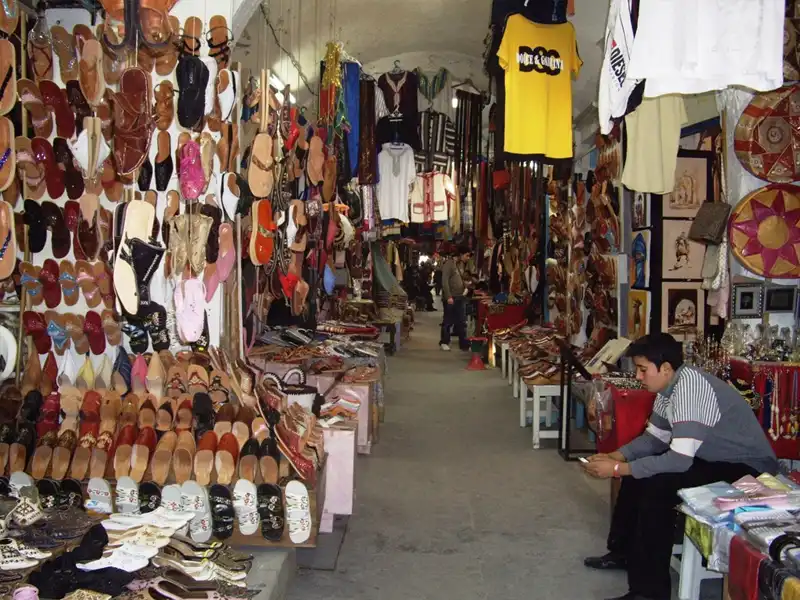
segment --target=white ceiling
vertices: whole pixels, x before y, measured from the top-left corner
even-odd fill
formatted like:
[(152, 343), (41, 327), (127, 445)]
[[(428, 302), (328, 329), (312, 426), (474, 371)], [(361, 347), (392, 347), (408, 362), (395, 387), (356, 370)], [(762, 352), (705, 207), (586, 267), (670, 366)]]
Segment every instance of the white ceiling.
[[(420, 68), (429, 72), (443, 66), (449, 69), (456, 80), (470, 78), (480, 87), (487, 88), (487, 82), (482, 70), (484, 43), (489, 21), (491, 1), (482, 0), (325, 0), (264, 0), (264, 5), (279, 32), (282, 45), (293, 52), (313, 89), (316, 84), (316, 66), (324, 54), (325, 44), (335, 33), (348, 53), (363, 64), (366, 71), (375, 74), (391, 69), (396, 59), (404, 69)], [(576, 16), (572, 19), (578, 35), (579, 52), (585, 63), (580, 78), (575, 82), (573, 112), (577, 115), (595, 99), (602, 51), (597, 44), (604, 34), (608, 3), (604, 0), (576, 0)], [(270, 68), (285, 82), (297, 88), (296, 69), (281, 54), (265, 24), (260, 10), (256, 10), (238, 41), (233, 57), (249, 69)], [(301, 103), (309, 103), (309, 94), (301, 89), (298, 98)], [(330, 16), (335, 12), (335, 26)]]

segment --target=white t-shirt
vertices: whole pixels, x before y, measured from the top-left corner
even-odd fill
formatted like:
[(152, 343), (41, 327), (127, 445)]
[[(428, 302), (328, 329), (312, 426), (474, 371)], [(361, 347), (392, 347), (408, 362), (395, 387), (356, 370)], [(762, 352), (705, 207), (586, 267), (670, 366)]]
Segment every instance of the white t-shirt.
[(760, 91), (772, 90), (783, 85), (783, 39), (785, 0), (642, 0), (627, 78), (646, 79), (644, 97), (655, 97), (667, 94), (694, 94), (723, 89), (730, 86), (741, 86)]
[(404, 223), (409, 223), (409, 200), (410, 186), (414, 183), (416, 174), (413, 149), (407, 144), (397, 145), (383, 144), (382, 149), (378, 156), (379, 183), (377, 189), (380, 215), (382, 220), (396, 219)]
[(634, 36), (630, 10), (630, 0), (612, 0), (608, 17), (605, 41), (605, 53), (600, 75), (598, 102), (599, 121), (602, 134), (607, 135), (613, 127), (612, 118), (622, 117), (625, 113), (630, 95), (638, 83), (638, 80), (627, 77), (627, 72), (634, 40)]

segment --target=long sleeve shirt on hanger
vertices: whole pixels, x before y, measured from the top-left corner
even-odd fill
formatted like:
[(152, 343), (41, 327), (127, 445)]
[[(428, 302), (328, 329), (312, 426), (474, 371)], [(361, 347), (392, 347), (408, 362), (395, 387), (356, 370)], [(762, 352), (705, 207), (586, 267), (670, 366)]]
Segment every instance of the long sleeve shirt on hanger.
[(415, 153), (418, 173), (433, 172), (449, 173), (452, 169), (455, 152), (456, 131), (453, 123), (447, 115), (430, 110), (419, 113), (419, 132), (421, 144), (421, 150)]
[(389, 115), (379, 119), (377, 130), (378, 144), (393, 142), (406, 143), (416, 150), (421, 146), (417, 130), (418, 122), (418, 78), (413, 72), (403, 71), (399, 73), (384, 73), (378, 80), (378, 86), (383, 96)]
[(651, 0), (641, 3), (637, 30), (627, 77), (646, 80), (644, 97), (656, 97), (668, 94), (695, 94), (738, 86), (765, 92), (783, 86), (783, 53), (785, 0)]
[(413, 150), (406, 144), (400, 145), (384, 144), (378, 158), (378, 168), (380, 178), (377, 189), (379, 210), (382, 220), (396, 219), (404, 223), (409, 223), (409, 200), (410, 186), (414, 183), (416, 175)]

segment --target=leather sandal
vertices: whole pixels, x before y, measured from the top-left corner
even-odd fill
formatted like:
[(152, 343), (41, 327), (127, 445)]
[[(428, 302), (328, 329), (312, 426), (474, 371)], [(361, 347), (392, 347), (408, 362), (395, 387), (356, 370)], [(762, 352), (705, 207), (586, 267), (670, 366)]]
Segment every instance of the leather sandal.
[(9, 40), (0, 40), (0, 115), (4, 115), (10, 112), (16, 103), (17, 91), (16, 54), (15, 48)]
[(84, 42), (80, 55), (79, 68), (79, 80), (81, 89), (88, 103), (93, 106), (97, 106), (101, 101), (105, 91), (106, 86), (103, 68), (103, 50), (99, 41), (92, 39)]
[(170, 127), (172, 123), (175, 110), (174, 105), (174, 88), (170, 81), (164, 80), (156, 87), (154, 91), (155, 104), (154, 109), (154, 116), (157, 128), (162, 131), (167, 131)]
[(151, 115), (152, 105), (151, 77), (139, 67), (125, 69), (120, 81), (120, 91), (114, 94), (114, 112), (115, 134), (114, 154), (119, 174), (126, 175), (134, 173), (142, 164), (148, 156), (152, 132), (155, 126)]
[(51, 115), (45, 106), (41, 93), (37, 84), (29, 79), (20, 79), (17, 83), (17, 94), (25, 109), (29, 112), (31, 119), (31, 123), (37, 136), (47, 138), (52, 134), (53, 126), (53, 120)]

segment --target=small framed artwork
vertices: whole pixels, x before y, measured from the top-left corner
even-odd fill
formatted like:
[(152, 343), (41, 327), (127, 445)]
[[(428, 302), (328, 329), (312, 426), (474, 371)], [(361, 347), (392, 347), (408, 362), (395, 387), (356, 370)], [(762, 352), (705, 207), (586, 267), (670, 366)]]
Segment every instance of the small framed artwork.
[(651, 197), (649, 193), (635, 192), (634, 190), (631, 206), (632, 213), (631, 218), (632, 229), (634, 230), (651, 227), (651, 206), (650, 208)]
[[(764, 307), (764, 286), (760, 283), (748, 282), (750, 283), (736, 283), (732, 285), (731, 304), (731, 318), (762, 318)], [(788, 312), (792, 312), (794, 305), (793, 303)], [(795, 288), (787, 288), (791, 290)]]
[(705, 311), (705, 294), (700, 282), (694, 283), (679, 283), (665, 282), (662, 287), (662, 331), (675, 335), (686, 336), (686, 339), (694, 339), (695, 335), (701, 335), (704, 329)]
[(789, 286), (773, 285), (767, 287), (765, 291), (764, 304), (764, 311), (770, 313), (794, 313), (798, 300), (798, 288), (794, 286)]
[(647, 288), (650, 284), (650, 267), (651, 259), (650, 255), (651, 241), (651, 232), (647, 230), (639, 231), (633, 233), (629, 263), (629, 281), (632, 288)]
[(703, 244), (690, 240), (688, 236), (692, 221), (682, 220), (664, 220), (663, 225), (662, 268), (662, 280), (685, 280), (702, 279), (702, 269), (706, 249)]
[(663, 195), (663, 218), (671, 218), (694, 219), (700, 207), (709, 197), (713, 197), (713, 190), (710, 185), (713, 180), (711, 174), (713, 159), (713, 153), (700, 151), (680, 150), (677, 158), (674, 187), (672, 192)]
[(641, 290), (630, 290), (628, 293), (628, 322), (627, 335), (632, 339), (637, 339), (649, 333), (650, 316), (651, 300), (649, 291)]

